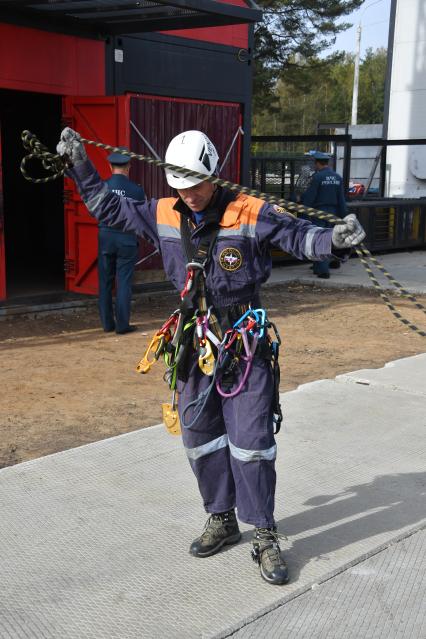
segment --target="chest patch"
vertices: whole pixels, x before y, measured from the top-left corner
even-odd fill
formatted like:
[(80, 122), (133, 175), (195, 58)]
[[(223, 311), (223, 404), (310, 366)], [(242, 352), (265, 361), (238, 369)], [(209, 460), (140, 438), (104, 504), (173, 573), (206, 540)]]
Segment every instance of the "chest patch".
[(219, 256), (219, 261), (220, 265), (224, 270), (229, 271), (236, 271), (241, 267), (242, 263), (242, 256), (239, 250), (233, 247), (229, 247), (222, 250)]

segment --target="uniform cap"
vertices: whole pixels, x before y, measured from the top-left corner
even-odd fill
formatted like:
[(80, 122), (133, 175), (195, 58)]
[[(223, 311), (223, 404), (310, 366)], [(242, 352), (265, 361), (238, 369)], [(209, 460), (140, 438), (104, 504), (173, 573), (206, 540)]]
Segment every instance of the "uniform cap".
[(331, 155), (317, 150), (311, 150), (308, 152), (304, 154), (307, 155), (311, 157), (316, 160), (323, 160), (327, 161), (331, 159)]
[[(123, 155), (119, 153), (111, 153), (107, 158), (107, 160), (110, 164), (115, 165), (123, 165), (128, 164), (131, 160), (131, 158), (127, 155)], [(128, 152), (129, 150), (127, 147), (121, 146), (117, 148), (119, 148), (123, 150)]]

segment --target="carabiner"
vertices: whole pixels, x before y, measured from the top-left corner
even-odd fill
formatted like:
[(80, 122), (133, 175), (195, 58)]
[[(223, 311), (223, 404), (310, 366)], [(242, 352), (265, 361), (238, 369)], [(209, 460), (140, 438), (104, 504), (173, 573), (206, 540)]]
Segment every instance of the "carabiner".
[(156, 360), (155, 355), (152, 360), (148, 359), (150, 352), (152, 351), (156, 352), (158, 348), (159, 343), (163, 336), (156, 333), (152, 339), (150, 344), (147, 349), (143, 357), (138, 364), (136, 368), (136, 371), (142, 374), (147, 373), (150, 369), (152, 365)]
[(253, 315), (257, 323), (259, 320), (257, 313), (257, 310), (249, 308), (234, 324), (233, 327), (234, 329), (239, 327), (245, 319), (251, 315)]
[[(263, 338), (267, 321), (266, 316), (266, 312), (263, 308), (259, 308), (254, 311), (255, 312), (257, 316), (257, 321), (259, 329), (259, 339)], [(251, 333), (253, 334), (252, 330)]]
[(225, 342), (224, 343), (224, 347), (227, 351), (239, 336), (240, 334), (238, 330), (229, 329), (225, 334), (229, 334), (229, 339)]
[(198, 360), (199, 367), (203, 373), (209, 376), (213, 375), (214, 370), (215, 358), (209, 341), (207, 339), (203, 347), (203, 352), (202, 356), (201, 353)]
[(179, 315), (179, 311), (177, 310), (171, 315), (158, 332), (160, 334), (164, 334), (169, 329), (172, 324), (177, 324)]

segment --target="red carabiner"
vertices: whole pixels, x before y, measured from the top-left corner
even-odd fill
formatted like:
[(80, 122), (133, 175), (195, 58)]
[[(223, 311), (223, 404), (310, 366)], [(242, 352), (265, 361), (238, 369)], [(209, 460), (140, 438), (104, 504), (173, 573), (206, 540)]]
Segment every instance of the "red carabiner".
[(189, 269), (187, 273), (186, 279), (185, 283), (184, 288), (180, 294), (181, 299), (183, 299), (187, 294), (190, 290), (192, 286), (192, 283), (194, 274), (193, 269)]
[(166, 321), (158, 332), (158, 334), (162, 335), (167, 332), (172, 324), (177, 324), (177, 315), (175, 312), (174, 314), (170, 316), (168, 320)]

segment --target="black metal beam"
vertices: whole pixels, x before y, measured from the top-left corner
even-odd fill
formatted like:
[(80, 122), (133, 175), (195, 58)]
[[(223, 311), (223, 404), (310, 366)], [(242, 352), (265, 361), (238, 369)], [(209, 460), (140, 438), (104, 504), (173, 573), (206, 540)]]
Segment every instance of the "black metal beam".
[(350, 135), (328, 135), (322, 134), (320, 135), (290, 135), (280, 136), (276, 135), (270, 136), (252, 136), (252, 142), (291, 142), (328, 141), (345, 143), (350, 137), (352, 146), (399, 146), (422, 145), (426, 145), (426, 138), (396, 139), (387, 140), (380, 138), (359, 138), (355, 139)]
[(42, 0), (32, 2), (27, 0), (11, 2), (11, 0), (0, 0), (0, 20), (39, 28), (56, 29), (60, 31), (77, 31), (82, 34), (103, 35), (121, 35), (154, 31), (198, 28), (245, 23), (252, 24), (262, 19), (262, 11), (218, 2), (214, 0), (156, 0), (144, 6), (135, 7), (135, 3), (117, 1), (102, 5), (94, 0), (84, 0), (80, 3), (66, 1), (53, 4)]
[(215, 0), (157, 0), (160, 4), (178, 7), (184, 9), (189, 9), (194, 11), (198, 11), (212, 15), (220, 15), (232, 18), (239, 18), (241, 22), (247, 22), (254, 23), (262, 20), (262, 11), (219, 2)]
[(321, 134), (317, 135), (292, 135), (280, 136), (276, 135), (264, 136), (252, 136), (252, 142), (300, 142), (319, 141), (323, 141), (346, 142), (348, 138), (351, 138), (351, 136), (345, 135), (332, 135)]
[(361, 139), (352, 139), (352, 146), (382, 146), (384, 147), (395, 146), (426, 145), (426, 138), (399, 139), (393, 139), (387, 140), (380, 138), (365, 138)]

